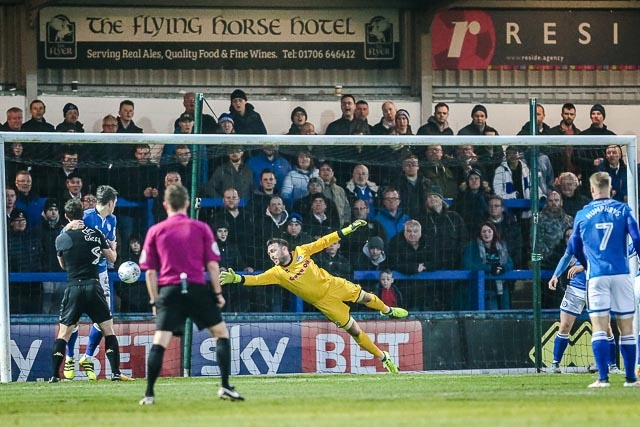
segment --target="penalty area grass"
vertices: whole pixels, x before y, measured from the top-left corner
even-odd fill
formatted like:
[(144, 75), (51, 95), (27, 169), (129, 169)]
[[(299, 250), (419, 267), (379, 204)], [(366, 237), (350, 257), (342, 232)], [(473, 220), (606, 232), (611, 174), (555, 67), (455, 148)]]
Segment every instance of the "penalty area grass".
[(227, 402), (217, 398), (219, 378), (160, 378), (156, 385), (156, 405), (139, 407), (138, 402), (144, 393), (146, 381), (140, 378), (134, 382), (86, 381), (65, 381), (55, 384), (37, 382), (0, 384), (0, 426), (139, 426), (148, 427), (213, 426), (300, 426), (304, 427), (327, 426), (369, 427), (375, 425), (410, 426), (530, 426), (571, 424), (580, 426), (601, 425), (632, 425), (640, 399), (640, 388), (623, 388), (624, 376), (612, 376), (610, 389), (587, 389), (587, 385), (596, 379), (593, 375), (579, 374), (470, 375), (411, 373), (413, 374), (237, 376), (232, 378), (232, 383), (247, 400), (243, 402)]

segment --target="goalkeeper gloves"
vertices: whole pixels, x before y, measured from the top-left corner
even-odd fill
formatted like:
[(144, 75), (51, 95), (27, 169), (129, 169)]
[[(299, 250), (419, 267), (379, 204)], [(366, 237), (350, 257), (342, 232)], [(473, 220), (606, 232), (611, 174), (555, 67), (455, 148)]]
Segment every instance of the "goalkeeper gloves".
[(219, 274), (219, 279), (221, 284), (224, 285), (229, 284), (240, 283), (242, 280), (242, 276), (235, 273), (233, 269), (229, 268), (228, 271), (224, 271)]
[(365, 220), (359, 219), (357, 220), (356, 220), (348, 226), (342, 229), (339, 233), (340, 237), (342, 237), (352, 233), (353, 232), (357, 229), (366, 225), (367, 223)]

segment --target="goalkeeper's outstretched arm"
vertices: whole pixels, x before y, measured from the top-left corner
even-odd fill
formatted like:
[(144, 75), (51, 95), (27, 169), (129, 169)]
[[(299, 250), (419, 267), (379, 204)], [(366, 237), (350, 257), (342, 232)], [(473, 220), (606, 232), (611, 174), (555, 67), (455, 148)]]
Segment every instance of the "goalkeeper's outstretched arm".
[(244, 276), (238, 274), (232, 269), (230, 268), (226, 271), (221, 271), (218, 277), (221, 285), (233, 284), (237, 283), (244, 284)]
[(361, 219), (357, 219), (349, 225), (343, 228), (337, 232), (339, 237), (341, 239), (350, 234), (359, 228), (364, 226), (368, 224), (367, 223), (366, 221)]

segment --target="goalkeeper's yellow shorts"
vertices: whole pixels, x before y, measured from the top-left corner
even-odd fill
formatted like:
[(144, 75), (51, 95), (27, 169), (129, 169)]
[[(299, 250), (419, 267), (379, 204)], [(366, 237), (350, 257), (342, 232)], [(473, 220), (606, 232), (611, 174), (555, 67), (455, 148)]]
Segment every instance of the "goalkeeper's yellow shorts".
[(312, 304), (325, 315), (325, 316), (339, 327), (342, 328), (349, 322), (350, 316), (350, 307), (344, 301), (356, 302), (361, 292), (361, 286), (342, 278), (334, 277), (330, 285), (328, 293), (320, 300)]

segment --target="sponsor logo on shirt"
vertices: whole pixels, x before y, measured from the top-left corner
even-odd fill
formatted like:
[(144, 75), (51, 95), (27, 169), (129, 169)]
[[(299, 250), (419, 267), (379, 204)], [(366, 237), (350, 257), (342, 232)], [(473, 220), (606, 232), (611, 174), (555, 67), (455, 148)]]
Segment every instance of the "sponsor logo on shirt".
[[(302, 264), (302, 268), (292, 276), (290, 276), (289, 280), (292, 281), (294, 281), (304, 273), (309, 265), (311, 260), (309, 259), (308, 259)], [(301, 258), (303, 257), (298, 257)]]

